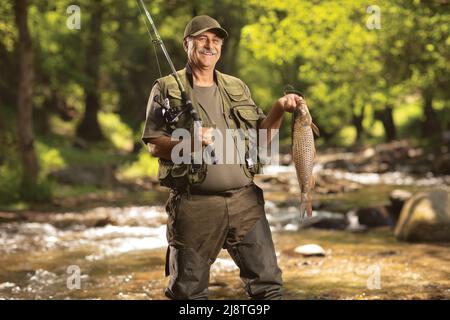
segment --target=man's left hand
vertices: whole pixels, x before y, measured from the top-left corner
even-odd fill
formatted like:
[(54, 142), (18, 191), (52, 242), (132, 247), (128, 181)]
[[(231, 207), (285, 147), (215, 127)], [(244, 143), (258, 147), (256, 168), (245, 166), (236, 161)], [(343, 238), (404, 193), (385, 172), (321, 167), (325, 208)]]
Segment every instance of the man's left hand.
[(277, 107), (281, 108), (284, 111), (292, 113), (296, 108), (296, 107), (302, 103), (306, 105), (306, 103), (304, 99), (300, 96), (296, 94), (288, 94), (278, 99), (277, 103)]

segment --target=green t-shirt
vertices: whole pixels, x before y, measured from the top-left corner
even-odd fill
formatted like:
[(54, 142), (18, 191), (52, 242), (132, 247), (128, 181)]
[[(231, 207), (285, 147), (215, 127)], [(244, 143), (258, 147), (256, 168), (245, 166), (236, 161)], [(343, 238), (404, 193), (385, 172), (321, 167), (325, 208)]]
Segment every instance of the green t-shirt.
[[(219, 90), (215, 83), (212, 87), (201, 87), (194, 85), (194, 93), (198, 102), (205, 110), (209, 118), (211, 123), (215, 124), (215, 128), (221, 132), (223, 138), (222, 159), (224, 164), (208, 165), (206, 179), (199, 185), (192, 188), (196, 190), (211, 191), (222, 191), (243, 186), (251, 182), (251, 178), (246, 176), (241, 165), (236, 162), (233, 162), (237, 164), (226, 164), (225, 165), (227, 152), (226, 147), (226, 130), (228, 127), (225, 119), (226, 115), (224, 113), (223, 105)], [(235, 159), (236, 161), (237, 151), (234, 143), (233, 144)], [(216, 154), (219, 155), (219, 150), (216, 150)]]

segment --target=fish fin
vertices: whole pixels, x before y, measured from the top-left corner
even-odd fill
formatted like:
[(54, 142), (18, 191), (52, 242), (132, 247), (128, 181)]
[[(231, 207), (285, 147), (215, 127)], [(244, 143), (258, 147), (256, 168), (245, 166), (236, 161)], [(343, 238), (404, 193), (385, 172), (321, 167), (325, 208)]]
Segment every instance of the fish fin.
[(317, 126), (312, 122), (311, 123), (311, 127), (314, 133), (315, 133), (317, 137), (320, 137), (320, 132)]
[(310, 199), (307, 203), (306, 210), (308, 218), (309, 217), (313, 216), (312, 215), (312, 203)]
[[(312, 217), (312, 199), (310, 195), (308, 194), (303, 194), (301, 195), (300, 206), (300, 219), (302, 220), (306, 217), (304, 216), (311, 217)], [(310, 181), (313, 183), (314, 183), (314, 180), (312, 178)], [(305, 213), (306, 211), (306, 215)]]
[(306, 194), (302, 193), (301, 195), (300, 204), (300, 208), (299, 206), (300, 212), (300, 219), (301, 221), (305, 218), (306, 214), (309, 218), (310, 217), (312, 216), (312, 203), (310, 198), (308, 194)]
[(309, 188), (312, 189), (314, 188), (315, 184), (315, 180), (313, 176), (311, 176), (309, 180)]

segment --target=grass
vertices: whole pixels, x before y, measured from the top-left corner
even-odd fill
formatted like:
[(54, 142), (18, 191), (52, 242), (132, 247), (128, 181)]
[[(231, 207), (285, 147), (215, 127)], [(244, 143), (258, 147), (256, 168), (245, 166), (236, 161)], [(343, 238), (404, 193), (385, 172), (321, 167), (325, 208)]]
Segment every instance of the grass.
[(74, 164), (81, 165), (92, 165), (94, 166), (99, 165), (118, 164), (135, 159), (135, 155), (120, 152), (116, 150), (108, 143), (96, 143), (91, 145), (88, 149), (79, 149), (67, 144), (65, 144), (58, 146), (58, 149), (61, 155), (61, 156), (68, 165)]
[(99, 189), (98, 187), (90, 185), (70, 185), (72, 186), (57, 184), (57, 189), (56, 187), (53, 194), (55, 198), (68, 198), (82, 196), (84, 195), (96, 193), (95, 194), (108, 192), (108, 190), (103, 189)]
[(141, 149), (136, 161), (126, 163), (119, 168), (118, 167), (117, 173), (118, 177), (125, 180), (130, 180), (147, 177), (148, 178), (154, 178), (157, 176), (158, 168), (158, 160), (150, 155), (146, 149)]

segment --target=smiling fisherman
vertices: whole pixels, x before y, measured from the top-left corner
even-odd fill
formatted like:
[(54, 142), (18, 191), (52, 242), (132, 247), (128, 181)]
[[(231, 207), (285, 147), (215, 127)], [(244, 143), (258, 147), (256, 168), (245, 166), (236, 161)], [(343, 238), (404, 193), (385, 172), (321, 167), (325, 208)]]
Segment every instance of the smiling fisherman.
[[(253, 299), (282, 299), (282, 282), (281, 271), (278, 266), (271, 233), (264, 209), (264, 198), (262, 190), (253, 183), (253, 176), (261, 171), (259, 160), (253, 161), (249, 156), (249, 146), (245, 146), (245, 161), (232, 164), (210, 164), (176, 163), (171, 157), (172, 150), (180, 141), (171, 141), (171, 134), (176, 129), (183, 128), (192, 132), (193, 121), (188, 112), (183, 114), (174, 121), (164, 120), (164, 113), (168, 110), (182, 110), (184, 104), (182, 94), (174, 76), (170, 75), (156, 80), (151, 92), (147, 108), (147, 115), (142, 139), (153, 156), (160, 158), (158, 175), (161, 185), (169, 187), (171, 191), (166, 206), (168, 216), (167, 229), (168, 248), (166, 259), (166, 276), (170, 276), (169, 284), (165, 291), (166, 296), (172, 299), (208, 299), (209, 269), (223, 247), (227, 250), (239, 268), (248, 296)], [(271, 138), (271, 130), (279, 129), (285, 111), (292, 112), (303, 98), (295, 94), (288, 94), (278, 99), (266, 117), (252, 99), (247, 85), (240, 79), (217, 71), (215, 67), (221, 55), (222, 46), (228, 34), (214, 18), (203, 15), (194, 17), (186, 26), (183, 39), (183, 46), (187, 54), (188, 64), (178, 74), (187, 95), (203, 124), (199, 135), (204, 149), (213, 143), (211, 132), (213, 127), (226, 138), (225, 130), (230, 129), (267, 129)], [(231, 152), (224, 147), (219, 153)], [(234, 153), (236, 144), (231, 144)]]

